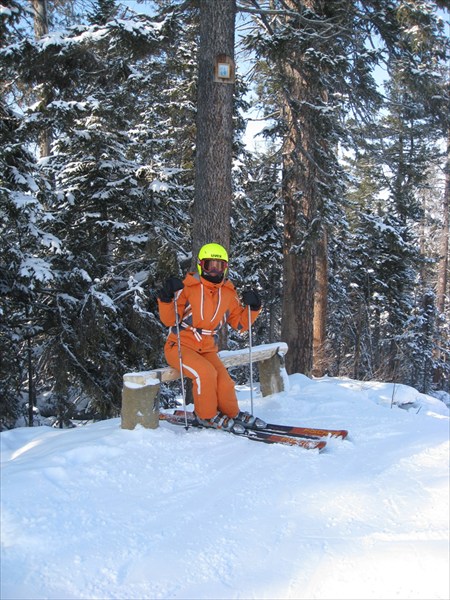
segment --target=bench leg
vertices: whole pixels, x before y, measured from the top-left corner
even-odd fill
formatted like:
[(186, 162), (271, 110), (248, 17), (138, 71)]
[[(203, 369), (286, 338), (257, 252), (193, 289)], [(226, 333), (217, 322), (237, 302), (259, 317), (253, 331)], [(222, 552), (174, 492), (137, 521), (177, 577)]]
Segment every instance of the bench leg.
[(159, 425), (159, 407), (160, 385), (145, 385), (137, 387), (129, 387), (124, 384), (122, 395), (121, 428), (132, 430), (139, 424), (145, 428), (156, 429)]
[(260, 386), (262, 396), (267, 396), (284, 391), (285, 389), (284, 381), (282, 376), (283, 360), (277, 352), (275, 355), (268, 359), (258, 362)]

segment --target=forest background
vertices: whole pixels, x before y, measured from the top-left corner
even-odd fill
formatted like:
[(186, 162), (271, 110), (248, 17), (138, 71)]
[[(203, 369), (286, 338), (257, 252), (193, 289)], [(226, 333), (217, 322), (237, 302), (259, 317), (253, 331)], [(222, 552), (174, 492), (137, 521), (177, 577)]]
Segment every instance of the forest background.
[[(164, 365), (162, 350), (166, 332), (158, 317), (155, 291), (167, 275), (181, 275), (191, 267), (195, 251), (205, 240), (211, 218), (198, 207), (202, 191), (196, 179), (196, 158), (202, 114), (198, 102), (200, 25), (232, 8), (236, 29), (236, 81), (232, 84), (233, 123), (230, 212), (221, 225), (229, 237), (230, 277), (239, 289), (257, 287), (265, 307), (254, 328), (254, 343), (288, 341), (287, 372), (397, 381), (426, 392), (449, 391), (448, 224), (449, 168), (449, 71), (448, 1), (390, 0), (334, 1), (258, 0), (162, 1), (145, 3), (144, 15), (115, 0), (1, 0), (0, 5), (0, 232), (0, 367), (1, 429), (39, 422), (39, 415), (53, 415), (61, 427), (76, 418), (107, 418), (120, 414), (122, 373)], [(263, 142), (252, 148), (243, 143), (247, 119), (258, 114)], [(244, 342), (231, 332), (226, 343), (232, 350)], [(219, 180), (220, 165), (208, 175)], [(175, 392), (166, 389), (165, 402)]]

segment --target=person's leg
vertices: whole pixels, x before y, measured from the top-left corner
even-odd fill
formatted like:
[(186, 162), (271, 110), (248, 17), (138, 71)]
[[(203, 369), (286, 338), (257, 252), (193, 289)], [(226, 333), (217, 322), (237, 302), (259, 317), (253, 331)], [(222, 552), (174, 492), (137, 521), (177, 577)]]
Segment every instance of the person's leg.
[[(182, 357), (183, 371), (184, 375), (192, 380), (195, 412), (200, 419), (211, 419), (216, 415), (219, 409), (218, 396), (218, 373), (214, 364), (203, 355), (189, 348), (182, 347), (181, 351)], [(165, 348), (165, 356), (169, 365), (178, 370), (180, 367), (178, 348), (177, 344), (173, 342), (167, 342)]]
[(235, 384), (228, 372), (227, 368), (224, 366), (217, 353), (212, 352), (204, 355), (204, 358), (208, 360), (214, 368), (217, 374), (217, 404), (219, 411), (233, 419), (239, 412), (239, 408), (235, 390)]

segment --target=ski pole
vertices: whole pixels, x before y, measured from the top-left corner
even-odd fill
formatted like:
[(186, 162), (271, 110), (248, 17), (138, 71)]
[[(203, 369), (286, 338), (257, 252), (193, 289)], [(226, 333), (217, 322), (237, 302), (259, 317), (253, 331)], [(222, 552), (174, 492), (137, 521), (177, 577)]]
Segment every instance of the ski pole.
[(251, 415), (253, 415), (253, 378), (252, 355), (252, 334), (251, 313), (251, 309), (249, 304), (248, 307), (248, 311), (249, 333), (249, 357), (250, 379), (250, 393), (251, 411)]
[(177, 342), (178, 350), (179, 364), (181, 379), (182, 394), (183, 406), (185, 421), (185, 426), (186, 432), (189, 427), (188, 425), (186, 403), (186, 396), (184, 383), (183, 368), (181, 348), (180, 332), (179, 317), (178, 313), (177, 296), (175, 291), (174, 298), (174, 304), (176, 324)]

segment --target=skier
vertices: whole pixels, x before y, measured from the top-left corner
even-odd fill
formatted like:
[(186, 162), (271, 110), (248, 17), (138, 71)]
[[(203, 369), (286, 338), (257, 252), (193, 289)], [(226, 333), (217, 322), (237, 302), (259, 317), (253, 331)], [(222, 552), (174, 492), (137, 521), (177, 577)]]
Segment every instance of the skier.
[[(193, 381), (194, 408), (197, 420), (204, 426), (242, 433), (246, 427), (264, 428), (265, 424), (262, 420), (239, 410), (234, 383), (218, 355), (218, 332), (225, 323), (240, 331), (249, 330), (249, 311), (252, 324), (261, 310), (261, 299), (255, 290), (246, 290), (242, 295), (243, 305), (239, 300), (234, 285), (227, 279), (228, 267), (228, 254), (224, 247), (216, 243), (208, 243), (201, 248), (198, 255), (197, 272), (189, 272), (183, 281), (176, 277), (169, 277), (158, 292), (158, 302), (161, 321), (170, 328), (164, 351), (166, 359), (169, 365), (179, 370), (181, 361), (184, 375)], [(177, 321), (175, 312), (177, 306), (179, 328), (177, 333)]]

